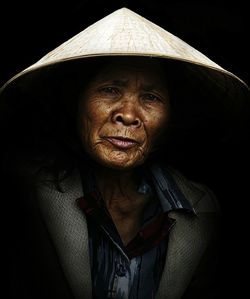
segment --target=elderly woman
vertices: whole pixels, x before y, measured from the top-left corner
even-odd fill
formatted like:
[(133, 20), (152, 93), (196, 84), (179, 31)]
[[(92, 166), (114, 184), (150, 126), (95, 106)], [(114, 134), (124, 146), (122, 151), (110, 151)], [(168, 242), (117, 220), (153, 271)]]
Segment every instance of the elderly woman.
[[(189, 180), (173, 167), (175, 160), (173, 154), (189, 140), (191, 130), (195, 140), (201, 131), (208, 138), (207, 132), (214, 127), (218, 110), (221, 121), (228, 119), (222, 113), (226, 96), (234, 117), (237, 113), (232, 99), (237, 93), (242, 105), (249, 95), (247, 87), (240, 79), (217, 65), (200, 53), (171, 34), (127, 9), (123, 8), (106, 17), (63, 44), (36, 63), (13, 78), (3, 86), (1, 93), (3, 110), (13, 112), (4, 116), (13, 119), (7, 128), (16, 138), (7, 138), (9, 156), (16, 158), (12, 164), (18, 174), (18, 186), (26, 192), (25, 201), (14, 201), (16, 222), (15, 229), (22, 236), (11, 242), (11, 277), (11, 298), (92, 298), (143, 299), (216, 298), (215, 272), (218, 254), (218, 204), (213, 194), (207, 187)], [(185, 126), (178, 127), (180, 118)], [(179, 142), (187, 135), (185, 143)], [(214, 112), (215, 101), (218, 108)], [(18, 147), (18, 155), (13, 154)]]

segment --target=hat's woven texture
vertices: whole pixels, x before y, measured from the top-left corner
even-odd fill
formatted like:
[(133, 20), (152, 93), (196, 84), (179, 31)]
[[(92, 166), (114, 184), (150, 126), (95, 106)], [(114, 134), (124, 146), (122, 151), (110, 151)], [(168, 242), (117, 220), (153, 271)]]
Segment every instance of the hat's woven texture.
[(64, 43), (46, 55), (30, 68), (38, 67), (43, 64), (53, 63), (59, 60), (64, 60), (76, 57), (90, 56), (95, 55), (137, 55), (156, 56), (179, 59), (193, 62), (194, 63), (203, 64), (220, 69), (223, 69), (198, 51), (177, 37), (137, 14), (126, 8), (122, 8), (105, 17), (87, 28)]
[(209, 69), (213, 69), (233, 77), (245, 85), (242, 80), (230, 72), (224, 69), (206, 56), (176, 36), (170, 33), (159, 26), (127, 8), (122, 8), (117, 10), (93, 24), (54, 49), (39, 60), (12, 78), (8, 83), (25, 73), (50, 65), (69, 60), (73, 60), (86, 57), (97, 56), (102, 56), (121, 55), (128, 56), (132, 55), (137, 56), (146, 56), (159, 57), (183, 61), (202, 66)]

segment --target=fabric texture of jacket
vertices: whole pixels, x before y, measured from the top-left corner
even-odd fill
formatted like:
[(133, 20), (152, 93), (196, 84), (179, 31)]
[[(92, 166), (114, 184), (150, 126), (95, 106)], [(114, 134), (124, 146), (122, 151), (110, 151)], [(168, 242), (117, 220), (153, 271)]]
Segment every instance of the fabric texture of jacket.
[[(18, 225), (18, 216), (13, 229), (22, 231), (21, 242), (17, 239), (11, 255), (13, 266), (11, 274), (12, 285), (9, 291), (10, 298), (38, 298), (91, 299), (91, 275), (89, 255), (87, 222), (84, 215), (75, 204), (75, 200), (83, 195), (79, 173), (75, 172), (72, 176), (66, 179), (62, 185), (64, 192), (60, 192), (50, 184), (42, 184), (26, 199), (18, 210), (19, 218), (23, 219)], [(218, 298), (218, 287), (216, 283), (216, 274), (218, 258), (219, 211), (217, 202), (210, 190), (203, 186), (189, 181), (178, 172), (174, 171), (173, 175), (179, 187), (194, 208), (196, 213), (195, 217), (177, 210), (169, 213), (169, 217), (174, 218), (176, 222), (170, 233), (166, 263), (155, 299)], [(21, 210), (26, 210), (27, 215), (20, 213)], [(26, 221), (22, 221), (25, 216)]]

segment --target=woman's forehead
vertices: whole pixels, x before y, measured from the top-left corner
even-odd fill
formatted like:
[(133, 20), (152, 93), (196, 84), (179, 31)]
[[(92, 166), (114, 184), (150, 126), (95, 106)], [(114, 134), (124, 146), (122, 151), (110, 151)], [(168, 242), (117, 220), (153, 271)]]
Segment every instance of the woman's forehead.
[(147, 81), (159, 81), (159, 82), (166, 81), (166, 75), (162, 66), (157, 60), (148, 58), (116, 58), (106, 63), (99, 69), (94, 77), (94, 81), (103, 81), (118, 80), (122, 82), (126, 83), (126, 81), (132, 78), (136, 78), (140, 77)]
[(123, 68), (121, 69), (139, 70), (137, 71), (142, 70), (148, 69), (154, 71), (163, 71), (163, 69), (161, 64), (158, 59), (147, 57), (116, 57), (108, 61), (102, 66), (100, 70), (103, 71), (111, 69), (116, 69)]

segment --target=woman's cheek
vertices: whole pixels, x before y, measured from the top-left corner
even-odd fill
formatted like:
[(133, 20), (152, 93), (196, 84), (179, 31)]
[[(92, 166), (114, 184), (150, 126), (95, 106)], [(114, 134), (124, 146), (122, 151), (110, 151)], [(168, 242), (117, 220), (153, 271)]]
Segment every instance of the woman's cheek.
[[(150, 129), (150, 133), (148, 134), (151, 138), (150, 139), (150, 143), (152, 143), (157, 142), (160, 137), (164, 134), (167, 128), (168, 120), (166, 117), (160, 117), (162, 118), (158, 119), (157, 123), (153, 124), (152, 125)], [(155, 144), (151, 144), (152, 147)]]
[(82, 143), (85, 148), (89, 146), (91, 143), (91, 136), (93, 136), (93, 132), (92, 131), (93, 129), (91, 123), (92, 123), (91, 118), (87, 117), (84, 117), (81, 121), (81, 128), (80, 135)]

